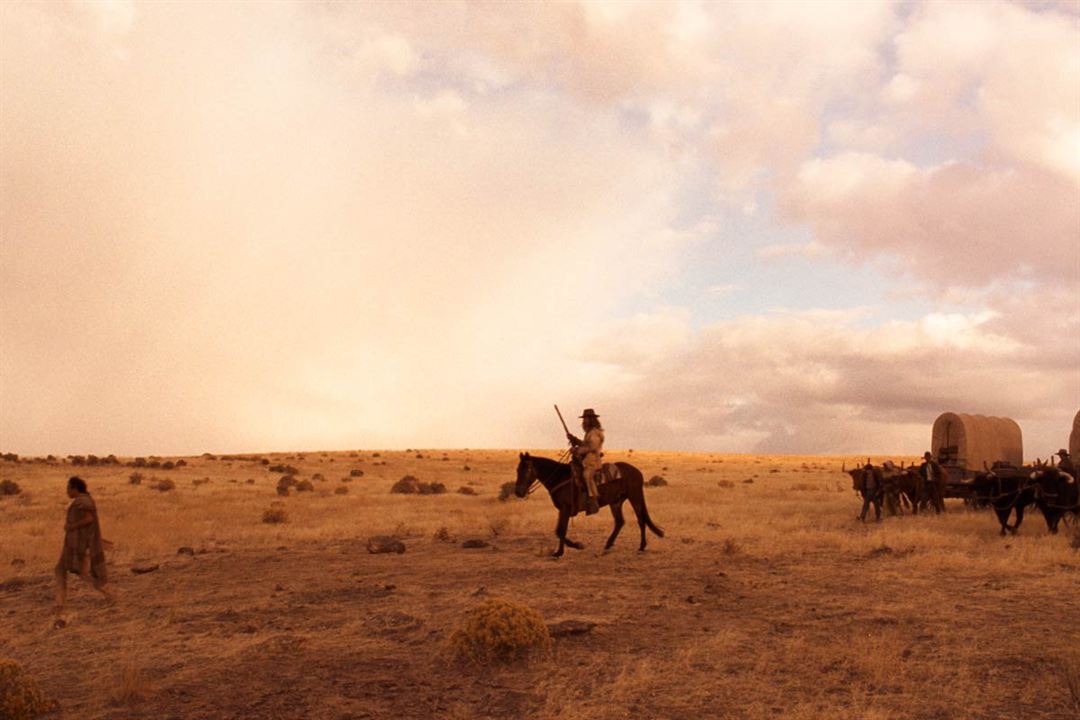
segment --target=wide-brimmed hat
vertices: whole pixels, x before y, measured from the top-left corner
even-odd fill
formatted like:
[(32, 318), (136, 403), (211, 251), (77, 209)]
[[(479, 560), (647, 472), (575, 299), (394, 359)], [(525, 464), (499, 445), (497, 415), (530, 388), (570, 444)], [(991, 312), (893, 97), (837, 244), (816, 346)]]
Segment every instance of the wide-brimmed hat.
[(923, 455), (924, 458), (930, 457), (932, 459), (933, 456), (932, 455), (929, 451), (925, 451)]
[(1069, 454), (1068, 450), (1064, 449), (1059, 449), (1059, 450), (1056, 454), (1060, 456), (1065, 455), (1069, 455)]
[(593, 418), (599, 418), (599, 417), (592, 408), (588, 408), (583, 411), (583, 415), (578, 418), (583, 419), (588, 417)]

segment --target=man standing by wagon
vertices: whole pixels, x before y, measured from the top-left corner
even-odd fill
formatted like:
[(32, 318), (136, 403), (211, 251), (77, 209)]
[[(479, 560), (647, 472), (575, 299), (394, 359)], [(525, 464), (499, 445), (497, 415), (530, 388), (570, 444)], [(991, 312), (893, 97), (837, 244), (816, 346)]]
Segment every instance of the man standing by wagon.
[(924, 462), (920, 465), (918, 472), (923, 482), (923, 486), (928, 500), (938, 514), (944, 511), (944, 487), (945, 483), (944, 470), (933, 458), (932, 454), (928, 451), (923, 455)]
[(859, 518), (860, 522), (864, 522), (869, 509), (872, 503), (875, 513), (875, 521), (881, 522), (881, 492), (882, 484), (878, 473), (868, 461), (862, 470), (859, 490), (863, 498), (863, 502)]
[(1056, 453), (1059, 457), (1058, 469), (1063, 472), (1067, 473), (1075, 479), (1076, 477), (1076, 468), (1070, 456), (1070, 454), (1067, 449), (1062, 448)]
[(584, 481), (587, 493), (586, 514), (595, 514), (599, 509), (597, 498), (598, 494), (595, 477), (601, 468), (602, 448), (604, 440), (604, 433), (598, 416), (592, 408), (587, 408), (580, 417), (585, 434), (582, 440), (567, 431), (567, 437), (571, 444), (572, 466)]

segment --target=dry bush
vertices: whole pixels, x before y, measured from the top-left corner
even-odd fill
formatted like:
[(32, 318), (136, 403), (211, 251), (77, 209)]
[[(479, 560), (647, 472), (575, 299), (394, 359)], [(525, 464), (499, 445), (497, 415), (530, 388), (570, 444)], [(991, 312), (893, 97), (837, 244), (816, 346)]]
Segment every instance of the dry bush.
[(314, 486), (311, 480), (301, 480), (295, 483), (295, 488), (297, 492), (310, 492), (314, 490)]
[(655, 487), (659, 487), (666, 486), (669, 484), (665, 478), (659, 475), (653, 475), (645, 484), (648, 486)]
[(278, 507), (272, 507), (264, 511), (262, 518), (262, 522), (268, 524), (279, 524), (286, 523), (288, 519), (286, 511), (282, 508)]
[(7, 479), (0, 481), (0, 496), (11, 496), (20, 494), (22, 491), (21, 487), (14, 481)]
[(348, 494), (349, 490), (348, 486), (342, 486), (335, 487), (334, 494), (337, 495), (343, 495)]
[(279, 464), (268, 467), (270, 472), (281, 473), (287, 475), (296, 475), (300, 472), (296, 468), (290, 465), (280, 464)]
[(120, 705), (131, 704), (145, 699), (149, 694), (149, 684), (143, 671), (134, 661), (126, 662), (116, 675), (114, 684), (110, 689), (109, 697), (113, 704)]
[(449, 531), (445, 526), (441, 526), (433, 535), (433, 539), (440, 542), (453, 542), (454, 540)]
[(418, 486), (418, 491), (420, 495), (444, 494), (448, 491), (444, 483), (438, 482), (433, 482), (429, 483), (420, 483)]
[(279, 496), (288, 496), (291, 488), (297, 484), (295, 476), (289, 475), (285, 475), (279, 479), (276, 487), (276, 491)]
[(415, 476), (407, 475), (403, 477), (392, 486), (390, 492), (398, 494), (415, 494), (419, 492), (420, 482)]
[(460, 486), (457, 492), (460, 494), (473, 496), (478, 494), (475, 489), (469, 486), (465, 485), (466, 486)]
[(7, 720), (29, 720), (43, 716), (55, 708), (55, 704), (47, 698), (34, 680), (27, 675), (19, 663), (10, 659), (0, 659), (0, 718)]
[(506, 482), (500, 488), (498, 499), (501, 501), (505, 501), (515, 496), (516, 492), (516, 485), (512, 482)]
[(520, 656), (534, 649), (544, 649), (550, 647), (551, 642), (550, 633), (540, 614), (531, 608), (498, 598), (491, 598), (472, 610), (449, 638), (450, 649), (454, 658), (480, 662), (509, 659)]
[(143, 479), (143, 474), (136, 472), (129, 475), (129, 484), (134, 485), (139, 485)]
[(1066, 661), (1062, 669), (1064, 683), (1068, 693), (1067, 704), (1076, 716), (1080, 718), (1080, 655), (1076, 655), (1073, 659)]
[(321, 481), (325, 481), (325, 478), (323, 474), (319, 473), (315, 473), (312, 477), (312, 480)]
[(364, 475), (364, 471), (360, 469), (350, 469), (350, 477), (361, 477)]
[(154, 479), (154, 481), (150, 487), (161, 492), (167, 492), (175, 489), (175, 484), (173, 480), (169, 479)]
[(193, 479), (192, 484), (196, 487), (206, 484), (210, 482), (210, 477), (205, 477), (200, 479), (199, 478)]
[(717, 486), (724, 489), (731, 489), (735, 487), (735, 482), (728, 480), (721, 480), (717, 482)]

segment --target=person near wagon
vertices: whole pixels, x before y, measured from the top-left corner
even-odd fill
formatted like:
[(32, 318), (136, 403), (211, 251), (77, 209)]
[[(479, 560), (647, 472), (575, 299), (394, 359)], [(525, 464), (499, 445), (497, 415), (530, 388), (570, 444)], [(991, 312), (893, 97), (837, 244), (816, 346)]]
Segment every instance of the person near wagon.
[(881, 521), (881, 495), (882, 483), (872, 464), (868, 462), (863, 468), (859, 491), (863, 499), (859, 520), (864, 523), (871, 504), (874, 508), (876, 521)]
[(106, 586), (108, 581), (104, 550), (106, 544), (102, 537), (96, 504), (90, 495), (85, 481), (76, 476), (69, 479), (67, 486), (67, 494), (71, 501), (67, 509), (63, 549), (55, 569), (56, 583), (56, 614), (60, 615), (66, 602), (68, 573), (76, 574), (88, 582), (103, 595), (109, 604), (115, 603), (115, 597)]
[(919, 466), (918, 473), (923, 482), (923, 486), (926, 499), (933, 507), (939, 513), (944, 511), (944, 470), (940, 464), (934, 460), (931, 452), (925, 451), (923, 457), (923, 463)]
[(592, 408), (586, 408), (580, 417), (585, 434), (582, 440), (568, 432), (567, 437), (571, 444), (571, 466), (578, 481), (584, 481), (587, 495), (586, 506), (586, 514), (593, 514), (599, 511), (596, 477), (601, 468), (602, 448), (604, 440), (604, 433), (598, 416)]
[(1066, 472), (1074, 478), (1076, 478), (1076, 468), (1067, 449), (1062, 448), (1056, 453), (1059, 457), (1058, 468), (1061, 472)]

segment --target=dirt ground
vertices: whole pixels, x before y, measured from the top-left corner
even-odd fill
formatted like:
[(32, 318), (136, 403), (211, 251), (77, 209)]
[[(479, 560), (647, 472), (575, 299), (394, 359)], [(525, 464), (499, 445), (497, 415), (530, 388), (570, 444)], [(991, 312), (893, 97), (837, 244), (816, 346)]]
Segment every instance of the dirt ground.
[[(0, 656), (17, 659), (70, 718), (303, 718), (335, 720), (370, 718), (913, 718), (1078, 718), (1080, 712), (1080, 553), (1069, 545), (1073, 529), (1051, 537), (1040, 514), (1028, 515), (1017, 537), (1000, 538), (994, 516), (950, 500), (946, 514), (857, 522), (858, 502), (839, 466), (856, 458), (746, 456), (609, 451), (607, 459), (628, 461), (670, 483), (645, 490), (652, 518), (667, 531), (639, 554), (633, 513), (612, 552), (599, 552), (611, 527), (610, 513), (574, 519), (570, 535), (587, 546), (553, 561), (555, 512), (542, 490), (526, 499), (498, 500), (499, 486), (514, 479), (517, 451), (413, 450), (264, 455), (268, 461), (196, 457), (177, 470), (3, 461), (0, 476), (20, 483), (22, 495), (0, 498)], [(452, 661), (446, 640), (468, 610), (491, 596), (532, 606), (549, 622), (578, 618), (597, 624), (590, 633), (555, 640), (552, 650), (510, 662), (474, 665)], [(105, 537), (116, 543), (109, 566), (119, 603), (111, 608), (75, 577), (63, 628), (52, 626), (52, 571), (62, 543), (66, 477), (78, 473), (97, 501)], [(448, 485), (447, 495), (390, 495), (390, 486), (405, 474)], [(277, 497), (278, 463), (292, 465), (315, 490)], [(405, 542), (405, 554), (369, 554), (367, 537), (394, 534)], [(263, 524), (264, 510), (284, 509), (287, 523)], [(485, 548), (462, 548), (466, 539), (484, 539)], [(173, 490), (152, 489), (162, 478), (174, 480)], [(135, 575), (131, 567), (150, 563), (158, 569)]]

